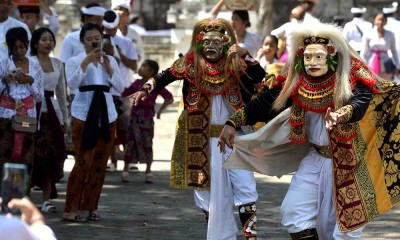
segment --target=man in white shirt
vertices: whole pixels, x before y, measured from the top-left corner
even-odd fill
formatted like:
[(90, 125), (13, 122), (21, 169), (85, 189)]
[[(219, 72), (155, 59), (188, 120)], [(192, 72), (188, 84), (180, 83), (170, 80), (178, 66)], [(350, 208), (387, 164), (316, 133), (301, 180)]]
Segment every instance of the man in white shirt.
[[(133, 71), (136, 71), (138, 56), (134, 47), (130, 39), (124, 36), (116, 35), (120, 21), (119, 14), (111, 10), (105, 12), (103, 21), (104, 33), (110, 36), (110, 42), (103, 43), (103, 48), (107, 54), (115, 56), (114, 45), (118, 51), (119, 65), (121, 77), (125, 84), (125, 88), (129, 87), (133, 81)], [(123, 127), (128, 125), (128, 123), (121, 122), (125, 119), (129, 119), (129, 116), (125, 117), (122, 115), (125, 113), (129, 113), (129, 104), (124, 104), (127, 99), (121, 98), (121, 92), (116, 90), (111, 86), (110, 92), (113, 96), (114, 101), (118, 114), (117, 126), (116, 141), (115, 140), (116, 148), (120, 144), (126, 144), (122, 141), (124, 133), (128, 130)], [(115, 171), (117, 164), (116, 149), (114, 148), (111, 154), (111, 163), (107, 167), (107, 171)], [(126, 109), (122, 108), (126, 105)]]
[(387, 18), (387, 22), (384, 28), (394, 33), (395, 35), (395, 39), (397, 54), (398, 52), (397, 56), (400, 56), (400, 21), (396, 19), (397, 15), (397, 10), (398, 4), (397, 2), (393, 2), (390, 6), (384, 7), (383, 7), (382, 11), (386, 17)]
[[(79, 38), (81, 28), (75, 31), (68, 34), (64, 39), (61, 48), (60, 59), (64, 64), (70, 58), (80, 54), (85, 51), (84, 47)], [(102, 22), (104, 14), (106, 10), (97, 3), (91, 3), (82, 8), (81, 9), (81, 21), (82, 25), (90, 22), (99, 25), (97, 26), (102, 26)]]
[[(104, 28), (104, 33), (111, 36), (111, 41), (110, 45), (115, 46), (118, 52), (119, 65), (121, 72), (121, 76), (126, 84), (126, 87), (130, 86), (133, 80), (132, 77), (133, 72), (131, 71), (136, 71), (137, 65), (138, 56), (135, 49), (132, 44), (129, 38), (123, 36), (117, 35), (120, 19), (119, 14), (111, 10), (106, 11), (102, 24)], [(115, 93), (111, 91), (112, 95), (117, 96), (121, 95), (119, 92)], [(104, 47), (109, 47), (105, 45), (109, 43), (105, 43)], [(114, 49), (113, 47), (109, 49)]]
[(39, 0), (40, 5), (34, 6), (18, 6), (21, 21), (25, 23), (28, 27), (31, 33), (36, 29), (39, 22), (40, 22), (41, 17), (40, 13), (42, 9), (43, 15), (48, 22), (49, 24), (49, 28), (53, 33), (56, 37), (58, 35), (59, 27), (60, 29), (60, 24), (58, 20), (58, 16), (56, 12), (54, 11), (47, 5), (45, 0)]
[(12, 28), (18, 27), (22, 27), (27, 31), (29, 40), (31, 39), (31, 35), (29, 29), (25, 23), (21, 22), (18, 20), (9, 16), (10, 13), (14, 7), (12, 0), (0, 0), (0, 60), (3, 59), (8, 58), (9, 56), (8, 48), (6, 42), (5, 36), (8, 30)]
[(309, 24), (319, 24), (320, 22), (321, 21), (314, 16), (315, 10), (315, 4), (316, 4), (320, 1), (318, 0), (300, 0), (298, 1), (302, 3), (300, 4), (304, 7), (306, 11), (305, 16), (303, 22)]
[(364, 19), (363, 17), (365, 13), (368, 10), (364, 7), (354, 7), (350, 10), (353, 15), (353, 20), (345, 24), (342, 34), (345, 39), (353, 49), (359, 53), (361, 51), (362, 45), (362, 37), (364, 33), (365, 33), (372, 28), (372, 24)]
[(277, 37), (281, 42), (281, 46), (280, 53), (278, 53), (279, 59), (282, 62), (286, 62), (288, 56), (288, 52), (290, 48), (291, 44), (291, 38), (290, 40), (291, 32), (294, 30), (303, 22), (305, 15), (305, 8), (301, 5), (299, 5), (292, 9), (290, 16), (290, 21), (271, 31), (271, 35), (273, 35)]
[(124, 36), (128, 37), (133, 43), (135, 48), (138, 55), (139, 60), (144, 59), (145, 52), (144, 54), (144, 52), (142, 40), (139, 33), (131, 26), (129, 24), (129, 17), (131, 10), (132, 12), (130, 1), (128, 0), (112, 0), (111, 3), (111, 9), (115, 11), (119, 14), (120, 18), (119, 31), (118, 29), (117, 35)]

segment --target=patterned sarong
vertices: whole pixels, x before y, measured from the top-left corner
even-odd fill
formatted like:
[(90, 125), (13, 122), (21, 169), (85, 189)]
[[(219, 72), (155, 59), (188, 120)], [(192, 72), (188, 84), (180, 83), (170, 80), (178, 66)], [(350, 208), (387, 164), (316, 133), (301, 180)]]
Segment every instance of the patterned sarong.
[[(369, 221), (390, 209), (400, 201), (400, 156), (398, 148), (398, 144), (400, 139), (400, 121), (399, 117), (400, 103), (400, 86), (387, 82), (383, 87), (383, 91), (374, 95), (367, 112), (363, 119), (357, 124), (343, 124), (330, 133), (331, 145), (333, 152), (333, 163), (335, 202), (337, 210), (337, 217), (340, 230), (345, 232), (354, 230), (364, 225)], [(337, 136), (351, 135), (355, 133), (359, 133), (353, 138), (346, 139)]]

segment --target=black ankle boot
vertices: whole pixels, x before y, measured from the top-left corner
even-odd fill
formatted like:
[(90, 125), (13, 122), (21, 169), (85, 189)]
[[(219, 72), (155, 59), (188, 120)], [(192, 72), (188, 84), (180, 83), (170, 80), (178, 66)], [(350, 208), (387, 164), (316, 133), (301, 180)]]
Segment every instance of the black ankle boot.
[(242, 224), (244, 236), (246, 237), (246, 239), (253, 237), (257, 237), (256, 224), (257, 221), (256, 216), (256, 206), (255, 202), (254, 202), (238, 206), (239, 214), (239, 216)]
[(295, 233), (291, 233), (290, 235), (292, 239), (293, 240), (318, 240), (318, 234), (315, 228), (311, 228), (313, 229), (307, 229), (300, 232)]

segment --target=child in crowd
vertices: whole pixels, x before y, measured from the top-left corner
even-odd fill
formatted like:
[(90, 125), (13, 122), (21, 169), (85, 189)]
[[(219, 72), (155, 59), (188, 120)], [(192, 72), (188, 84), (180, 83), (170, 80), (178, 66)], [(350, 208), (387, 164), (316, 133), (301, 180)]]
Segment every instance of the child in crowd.
[[(156, 100), (157, 96), (160, 95), (164, 98), (164, 102), (161, 106), (157, 113), (157, 118), (160, 118), (161, 112), (170, 104), (174, 101), (171, 92), (164, 88), (160, 91), (151, 92), (145, 101), (141, 101), (136, 107), (132, 105), (131, 112), (131, 117), (128, 130), (125, 158), (124, 156), (125, 164), (121, 177), (123, 182), (129, 182), (129, 164), (134, 163), (146, 163), (145, 180), (146, 183), (152, 183), (154, 178), (151, 172), (151, 165), (153, 161), (153, 157), (152, 140), (154, 136), (154, 120)], [(151, 60), (145, 60), (141, 65), (137, 73), (143, 78), (137, 80), (128, 88), (123, 92), (122, 96), (128, 96), (140, 90), (145, 83), (152, 77), (158, 73), (159, 69), (158, 62)]]

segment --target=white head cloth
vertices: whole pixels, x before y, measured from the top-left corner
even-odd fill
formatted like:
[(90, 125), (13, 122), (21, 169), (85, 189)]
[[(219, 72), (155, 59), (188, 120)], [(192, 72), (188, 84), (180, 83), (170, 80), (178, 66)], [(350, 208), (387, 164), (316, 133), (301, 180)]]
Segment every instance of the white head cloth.
[(86, 14), (87, 15), (100, 16), (104, 16), (104, 14), (106, 10), (105, 8), (98, 6), (93, 6), (95, 7), (85, 8), (87, 7), (82, 7), (81, 9), (82, 13)]
[(398, 3), (397, 2), (393, 2), (391, 7), (384, 7), (382, 10), (383, 13), (386, 14), (391, 14), (396, 12), (397, 10)]
[[(114, 21), (112, 22), (108, 22), (104, 19), (103, 18), (102, 24), (105, 28), (109, 29), (113, 29), (117, 27), (118, 27), (120, 20), (119, 14), (114, 11), (113, 11), (116, 15), (116, 17)], [(111, 11), (110, 9), (109, 11)]]
[(111, 9), (115, 9), (117, 7), (121, 7), (127, 9), (130, 13), (132, 10), (131, 5), (129, 0), (112, 0), (111, 3)]
[(354, 14), (363, 14), (368, 10), (364, 7), (360, 8), (361, 7), (354, 7), (352, 8), (351, 9), (351, 13)]

